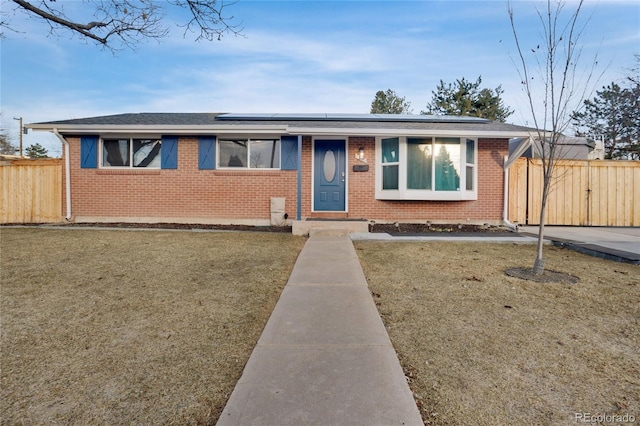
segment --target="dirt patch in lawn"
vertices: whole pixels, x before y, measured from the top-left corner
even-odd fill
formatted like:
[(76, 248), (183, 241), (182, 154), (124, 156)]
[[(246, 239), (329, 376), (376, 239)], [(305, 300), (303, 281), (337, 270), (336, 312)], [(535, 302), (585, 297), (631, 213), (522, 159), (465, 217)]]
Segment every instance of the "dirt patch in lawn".
[(289, 276), (304, 239), (284, 234), (242, 233), (140, 232), (124, 230), (19, 229), (1, 228), (0, 233), (2, 244), (1, 353), (0, 424), (215, 424)]
[(435, 242), (407, 243), (362, 242), (355, 245), (373, 296), (407, 376), (426, 425), (509, 424), (575, 424), (578, 416), (583, 413), (640, 417), (640, 270), (637, 266), (602, 260), (557, 247), (545, 247), (546, 267), (579, 277), (579, 283), (538, 283), (504, 275), (509, 267), (530, 267), (535, 258), (535, 247), (511, 244)]
[(438, 224), (402, 223), (382, 224), (374, 223), (369, 226), (370, 232), (377, 233), (388, 233), (393, 235), (412, 234), (452, 233), (502, 233), (511, 232), (508, 228), (501, 226), (466, 224)]

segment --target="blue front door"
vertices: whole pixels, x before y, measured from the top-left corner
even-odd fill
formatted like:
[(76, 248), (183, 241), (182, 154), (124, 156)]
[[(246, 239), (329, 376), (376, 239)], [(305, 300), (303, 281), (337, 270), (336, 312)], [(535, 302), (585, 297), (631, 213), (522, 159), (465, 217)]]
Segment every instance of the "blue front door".
[(345, 153), (345, 140), (316, 140), (314, 147), (314, 211), (345, 211), (346, 162)]

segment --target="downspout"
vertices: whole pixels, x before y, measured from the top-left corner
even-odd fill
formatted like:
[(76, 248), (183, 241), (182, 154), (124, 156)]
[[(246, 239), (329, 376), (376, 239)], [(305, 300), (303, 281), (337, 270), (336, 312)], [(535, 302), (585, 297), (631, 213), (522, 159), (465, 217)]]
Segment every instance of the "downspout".
[(508, 191), (509, 185), (509, 169), (511, 166), (532, 144), (533, 136), (529, 134), (529, 137), (522, 138), (516, 149), (511, 152), (510, 155), (504, 157), (504, 180), (503, 213), (503, 224), (509, 228), (510, 230), (517, 231), (517, 225), (512, 223), (508, 219), (508, 203), (509, 195)]
[(508, 199), (509, 195), (508, 191), (509, 183), (509, 169), (511, 164), (507, 164), (509, 157), (505, 155), (504, 160), (504, 192), (503, 201), (504, 199), (503, 206), (503, 224), (513, 231), (517, 231), (517, 225), (511, 223), (508, 219)]
[(298, 149), (297, 156), (298, 154), (297, 163), (297, 209), (296, 220), (300, 221), (301, 219), (302, 204), (301, 200), (302, 192), (302, 135), (298, 135)]
[(65, 220), (70, 221), (72, 216), (71, 207), (71, 194), (70, 171), (69, 142), (60, 134), (56, 128), (54, 128), (53, 133), (61, 142), (64, 148), (65, 170), (65, 182), (66, 204), (66, 213)]

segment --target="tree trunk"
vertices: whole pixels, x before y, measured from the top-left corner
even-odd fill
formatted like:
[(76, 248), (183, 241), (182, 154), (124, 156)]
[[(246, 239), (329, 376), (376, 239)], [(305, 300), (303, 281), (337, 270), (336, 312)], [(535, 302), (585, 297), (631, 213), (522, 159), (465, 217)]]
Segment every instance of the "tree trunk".
[(545, 270), (545, 259), (543, 259), (543, 247), (544, 229), (544, 225), (542, 222), (539, 226), (537, 246), (537, 253), (535, 261), (534, 260), (533, 271), (534, 275), (543, 275)]
[(546, 208), (551, 178), (552, 164), (548, 164), (544, 169), (543, 175), (543, 186), (539, 224), (537, 247), (537, 253), (533, 268), (533, 273), (536, 275), (543, 275), (545, 270), (545, 261), (543, 257), (544, 232), (546, 216)]

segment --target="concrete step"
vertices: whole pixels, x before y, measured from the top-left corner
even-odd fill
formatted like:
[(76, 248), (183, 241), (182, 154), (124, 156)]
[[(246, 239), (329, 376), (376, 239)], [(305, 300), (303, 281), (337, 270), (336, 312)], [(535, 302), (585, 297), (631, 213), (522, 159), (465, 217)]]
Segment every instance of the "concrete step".
[(334, 229), (315, 229), (311, 228), (308, 232), (309, 237), (332, 237), (347, 236), (351, 233), (349, 229), (336, 228)]
[(308, 236), (347, 236), (352, 233), (369, 233), (369, 222), (365, 220), (301, 220), (292, 222), (292, 235)]

